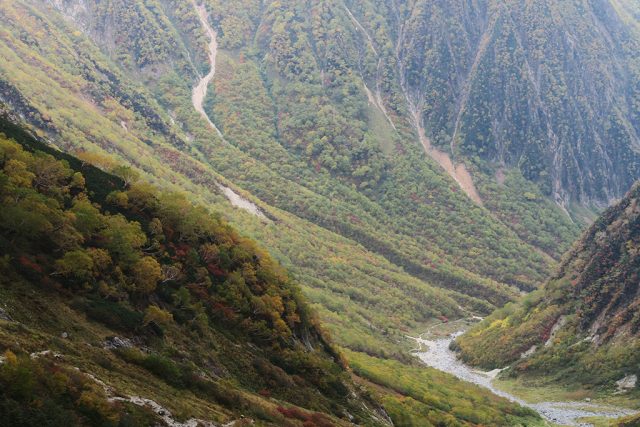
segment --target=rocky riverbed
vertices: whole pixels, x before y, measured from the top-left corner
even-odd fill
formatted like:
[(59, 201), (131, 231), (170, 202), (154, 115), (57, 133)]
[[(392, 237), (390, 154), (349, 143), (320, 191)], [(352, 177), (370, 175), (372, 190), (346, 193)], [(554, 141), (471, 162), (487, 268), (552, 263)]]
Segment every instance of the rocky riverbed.
[(444, 338), (424, 339), (420, 337), (414, 339), (419, 346), (414, 352), (425, 364), (439, 370), (453, 375), (461, 379), (491, 390), (495, 394), (533, 409), (550, 422), (565, 426), (572, 426), (589, 427), (593, 424), (581, 421), (581, 419), (592, 417), (617, 418), (634, 414), (633, 410), (604, 405), (595, 404), (587, 402), (565, 401), (554, 401), (534, 403), (529, 403), (511, 394), (497, 388), (493, 384), (493, 380), (499, 371), (484, 372), (471, 368), (460, 361), (455, 353), (448, 348), (451, 342), (463, 332), (459, 331)]

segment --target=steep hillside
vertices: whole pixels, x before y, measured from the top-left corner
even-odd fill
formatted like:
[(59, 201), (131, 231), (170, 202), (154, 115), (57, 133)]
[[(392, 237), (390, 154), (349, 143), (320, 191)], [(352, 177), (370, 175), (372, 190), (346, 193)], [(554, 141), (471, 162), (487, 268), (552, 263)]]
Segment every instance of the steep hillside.
[[(159, 193), (152, 187), (136, 180), (129, 167), (115, 167), (121, 178), (105, 174), (74, 159), (81, 172), (41, 151), (30, 152), (2, 137), (0, 240), (3, 312), (2, 345), (5, 356), (2, 369), (3, 391), (3, 421), (29, 422), (29, 416), (59, 409), (61, 419), (70, 405), (81, 419), (94, 417), (106, 423), (117, 415), (118, 401), (107, 401), (108, 393), (136, 395), (156, 399), (188, 416), (213, 417), (212, 421), (222, 421), (245, 410), (277, 425), (284, 421), (276, 406), (257, 393), (330, 415), (321, 419), (356, 417), (374, 422), (376, 414), (361, 411), (367, 405), (355, 393), (339, 356), (327, 342), (295, 284), (270, 257), (215, 216), (189, 202), (177, 193)], [(98, 373), (111, 391), (100, 390), (99, 383), (62, 368), (61, 377), (49, 384), (45, 373), (78, 363), (86, 374)], [(34, 393), (43, 393), (48, 405), (39, 408)], [(50, 395), (57, 387), (71, 396), (60, 398)], [(176, 403), (167, 398), (173, 389), (179, 392)], [(88, 383), (74, 392), (74, 382)], [(187, 415), (193, 400), (200, 403)], [(157, 383), (164, 383), (157, 392), (152, 389)], [(155, 377), (146, 385), (143, 377)]]
[(559, 270), (542, 289), (526, 297), (517, 304), (510, 304), (493, 314), (457, 340), (463, 359), (471, 363), (492, 369), (512, 364), (510, 372), (514, 375), (533, 376), (546, 376), (561, 382), (586, 385), (609, 391), (637, 393), (636, 381), (640, 371), (640, 309), (639, 275), (640, 271), (640, 185), (636, 185), (623, 200), (604, 213), (566, 256)]
[[(178, 191), (189, 202), (220, 213), (220, 225), (227, 222), (264, 247), (274, 259), (287, 268), (329, 332), (357, 365), (366, 387), (400, 393), (383, 399), (392, 418), (404, 412), (407, 425), (432, 412), (434, 425), (450, 416), (468, 423), (500, 424), (507, 409), (477, 414), (468, 399), (451, 406), (425, 396), (409, 375), (414, 374), (405, 336), (435, 321), (485, 315), (541, 285), (599, 208), (623, 194), (638, 176), (639, 7), (631, 0), (507, 0), (313, 0), (285, 1), (236, 0), (18, 0), (0, 2), (0, 110), (8, 112), (53, 146), (108, 171), (121, 164), (120, 175), (127, 180), (136, 175), (161, 189), (152, 203)], [(279, 319), (263, 311), (281, 307), (277, 302), (256, 303), (246, 292), (227, 294), (247, 317), (262, 315), (257, 324), (240, 322), (248, 330), (289, 332), (306, 344), (283, 311)], [(146, 227), (150, 213), (146, 192), (135, 186), (108, 199), (95, 188), (102, 214), (120, 212)], [(325, 413), (333, 398), (312, 402)]]
[[(67, 0), (51, 2), (22, 0), (2, 3), (0, 99), (32, 125), (34, 130), (66, 150), (88, 158), (111, 158), (129, 165), (162, 188), (184, 190), (190, 199), (218, 209), (229, 221), (260, 242), (301, 279), (303, 289), (341, 345), (379, 355), (400, 354), (397, 343), (404, 333), (438, 317), (458, 317), (471, 313), (487, 313), (515, 297), (519, 289), (532, 290), (544, 279), (563, 249), (577, 236), (579, 227), (516, 169), (503, 169), (496, 180), (492, 172), (469, 164), (483, 207), (469, 199), (439, 165), (425, 154), (408, 116), (392, 111), (381, 79), (379, 89), (359, 67), (369, 62), (361, 53), (364, 24), (342, 4), (329, 1), (308, 3), (209, 2), (169, 1), (102, 2)], [(211, 73), (211, 58), (216, 68), (200, 112), (199, 97), (192, 94)], [(381, 50), (367, 29), (374, 51)]]
[[(2, 125), (20, 144), (0, 133), (0, 291), (0, 420), (10, 426), (59, 425), (219, 425), (234, 420), (234, 425), (269, 425), (286, 426), (391, 425), (388, 415), (363, 386), (354, 384), (341, 355), (335, 351), (290, 275), (252, 241), (242, 237), (215, 214), (192, 204), (179, 193), (161, 192), (139, 180), (131, 168), (115, 165), (113, 176), (75, 158), (55, 151), (3, 120)], [(437, 394), (457, 393), (443, 406), (422, 397), (412, 407), (404, 408), (395, 390), (377, 386), (393, 419), (422, 410), (419, 424), (447, 422), (466, 427), (482, 419), (494, 425), (539, 425), (535, 414), (479, 389), (468, 389), (450, 377), (423, 372)], [(486, 403), (481, 410), (470, 410), (478, 400)]]
[(379, 10), (385, 7), (395, 19), (396, 36), (395, 53), (402, 89), (409, 103), (422, 113), (418, 116), (433, 144), (461, 159), (487, 159), (502, 165), (517, 166), (528, 179), (538, 183), (545, 192), (567, 207), (572, 200), (605, 205), (624, 194), (638, 176), (639, 135), (640, 41), (637, 32), (637, 2), (580, 0), (576, 1), (548, 0), (529, 2), (519, 0), (470, 2), (464, 1), (397, 0), (393, 2), (370, 1)]

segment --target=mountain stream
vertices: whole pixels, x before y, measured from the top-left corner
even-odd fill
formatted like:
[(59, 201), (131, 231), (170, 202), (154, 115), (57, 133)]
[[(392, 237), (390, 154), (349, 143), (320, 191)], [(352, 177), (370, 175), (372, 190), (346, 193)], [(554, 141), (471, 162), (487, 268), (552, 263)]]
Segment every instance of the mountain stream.
[(637, 413), (635, 411), (628, 409), (586, 402), (570, 401), (553, 401), (533, 403), (529, 403), (511, 394), (500, 389), (493, 385), (493, 379), (499, 374), (500, 370), (496, 370), (488, 372), (481, 371), (471, 368), (458, 359), (456, 353), (450, 350), (449, 346), (453, 340), (465, 331), (458, 331), (444, 338), (424, 339), (420, 337), (411, 337), (419, 346), (414, 352), (426, 365), (453, 375), (462, 380), (476, 384), (489, 390), (495, 394), (534, 410), (540, 414), (543, 418), (552, 423), (564, 426), (592, 427), (591, 423), (580, 421), (581, 419), (591, 417), (618, 418)]

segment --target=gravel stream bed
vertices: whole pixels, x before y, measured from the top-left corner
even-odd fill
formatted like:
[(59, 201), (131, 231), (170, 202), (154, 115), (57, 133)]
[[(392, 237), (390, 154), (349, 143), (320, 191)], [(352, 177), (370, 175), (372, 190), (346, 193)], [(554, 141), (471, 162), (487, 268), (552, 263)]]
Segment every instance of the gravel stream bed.
[(637, 412), (629, 409), (585, 402), (569, 401), (554, 401), (534, 403), (529, 403), (511, 394), (497, 388), (493, 384), (493, 380), (500, 370), (488, 372), (476, 370), (466, 365), (458, 359), (456, 354), (448, 348), (450, 343), (463, 332), (461, 331), (442, 339), (429, 340), (421, 338), (412, 338), (420, 345), (413, 353), (422, 360), (428, 366), (453, 375), (462, 380), (473, 383), (490, 390), (495, 394), (535, 410), (545, 419), (556, 424), (570, 426), (591, 427), (593, 424), (578, 421), (586, 417), (604, 417), (613, 419), (633, 414)]

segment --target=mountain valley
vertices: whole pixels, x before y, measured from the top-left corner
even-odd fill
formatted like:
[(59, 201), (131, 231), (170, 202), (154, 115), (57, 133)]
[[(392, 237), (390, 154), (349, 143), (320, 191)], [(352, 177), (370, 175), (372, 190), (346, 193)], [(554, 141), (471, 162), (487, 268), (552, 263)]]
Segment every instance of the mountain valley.
[[(535, 411), (422, 365), (412, 352), (412, 339), (435, 325), (470, 318), (486, 318), (453, 343), (465, 363), (486, 369), (510, 367), (497, 381), (520, 381), (540, 387), (589, 390), (589, 398), (606, 400), (621, 390), (620, 404), (637, 410), (636, 320), (635, 211), (637, 186), (625, 196), (640, 174), (640, 7), (634, 0), (452, 0), (131, 0), (0, 0), (0, 105), (2, 145), (2, 301), (9, 320), (0, 320), (0, 350), (18, 371), (32, 370), (33, 394), (52, 389), (41, 377), (58, 369), (96, 395), (91, 419), (81, 399), (52, 403), (73, 412), (78, 424), (125, 425), (145, 424), (280, 425), (548, 425)], [(75, 243), (39, 242), (40, 219), (20, 225), (22, 197), (36, 199), (68, 221)], [(141, 228), (131, 261), (106, 246), (108, 226), (118, 214)], [(145, 279), (134, 274), (138, 257), (157, 259), (158, 288), (143, 294), (127, 288)], [(109, 270), (73, 278), (76, 266), (103, 249), (110, 253)], [(87, 233), (74, 209), (85, 199), (104, 223)], [(65, 173), (49, 188), (40, 184), (42, 164)], [(108, 348), (114, 337), (126, 343), (126, 348)], [(135, 322), (117, 326), (117, 312)], [(233, 390), (231, 403), (219, 390)], [(179, 227), (194, 227), (185, 239)], [(158, 420), (159, 411), (176, 418)], [(47, 357), (28, 357), (47, 350)]]

